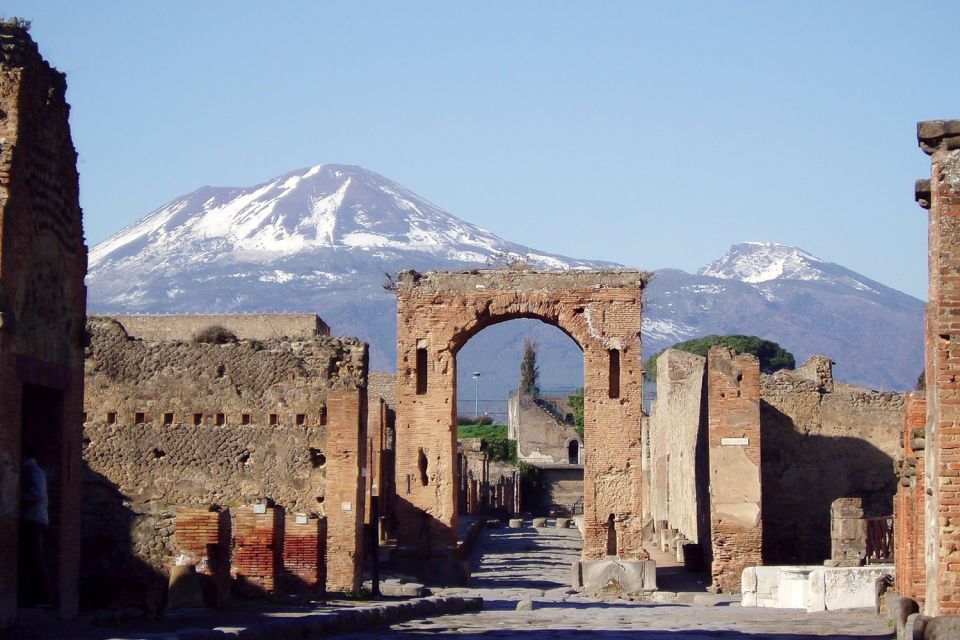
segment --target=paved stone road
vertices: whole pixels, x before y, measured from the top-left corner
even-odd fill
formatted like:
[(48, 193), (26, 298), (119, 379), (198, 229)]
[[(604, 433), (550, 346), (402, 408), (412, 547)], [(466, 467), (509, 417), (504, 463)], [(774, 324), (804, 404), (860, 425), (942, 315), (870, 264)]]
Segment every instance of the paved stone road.
[[(523, 528), (485, 530), (477, 544), (473, 584), (469, 589), (435, 589), (440, 594), (480, 595), (486, 602), (481, 613), (449, 616), (411, 621), (367, 634), (352, 634), (342, 637), (358, 640), (390, 634), (405, 640), (475, 637), (479, 640), (498, 638), (533, 640), (544, 638), (579, 638), (661, 640), (724, 638), (759, 640), (799, 640), (803, 638), (891, 638), (891, 631), (883, 620), (866, 611), (808, 614), (803, 611), (741, 608), (735, 599), (705, 594), (682, 594), (680, 599), (686, 602), (638, 603), (621, 600), (598, 601), (569, 592), (570, 563), (579, 555), (580, 539), (576, 530)], [(530, 598), (535, 606), (533, 611), (516, 611), (517, 602)]]

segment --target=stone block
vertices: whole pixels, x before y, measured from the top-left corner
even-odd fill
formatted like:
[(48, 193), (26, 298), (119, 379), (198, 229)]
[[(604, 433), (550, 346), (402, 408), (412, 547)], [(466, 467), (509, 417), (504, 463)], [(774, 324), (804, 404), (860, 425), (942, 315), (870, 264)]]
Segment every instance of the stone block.
[(929, 620), (926, 624), (923, 634), (924, 640), (955, 640), (960, 637), (960, 615), (937, 616)]
[(894, 568), (890, 565), (871, 565), (864, 567), (851, 567), (821, 568), (811, 571), (809, 578), (809, 597), (807, 607), (808, 612), (857, 608), (876, 608), (876, 581), (886, 575), (894, 575)]
[(574, 563), (572, 569), (572, 587), (584, 593), (609, 595), (618, 594), (637, 594), (656, 590), (656, 563), (651, 560), (630, 560), (619, 558), (610, 558), (601, 560), (582, 560)]
[(571, 524), (571, 520), (568, 518), (557, 518), (555, 523), (557, 528), (566, 529), (570, 528)]
[(903, 635), (899, 636), (900, 640), (924, 640), (924, 632), (927, 625), (931, 618), (918, 613), (915, 613), (908, 616), (905, 625)]
[(524, 521), (518, 518), (516, 519), (510, 519), (508, 523), (509, 528), (522, 528), (524, 525)]
[(533, 519), (533, 528), (547, 528), (547, 518), (542, 517), (538, 517)]
[(391, 569), (400, 573), (415, 576), (418, 581), (424, 585), (431, 586), (438, 586), (457, 587), (468, 586), (470, 581), (470, 565), (468, 561), (451, 558), (434, 558), (422, 559), (414, 557), (396, 558), (392, 560)]
[(176, 565), (171, 570), (168, 591), (168, 609), (199, 608), (205, 606), (200, 580), (197, 574), (195, 565)]

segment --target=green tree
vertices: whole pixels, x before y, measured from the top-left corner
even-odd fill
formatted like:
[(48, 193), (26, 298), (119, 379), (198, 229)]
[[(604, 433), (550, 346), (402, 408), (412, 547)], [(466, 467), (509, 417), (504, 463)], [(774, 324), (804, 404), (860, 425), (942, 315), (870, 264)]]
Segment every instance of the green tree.
[(571, 407), (574, 416), (575, 430), (581, 438), (584, 438), (584, 392), (581, 387), (567, 398), (569, 406)]
[[(794, 369), (796, 365), (794, 355), (782, 348), (778, 343), (755, 336), (734, 334), (725, 336), (713, 335), (689, 340), (675, 344), (671, 348), (706, 357), (711, 346), (724, 346), (732, 348), (741, 353), (753, 354), (759, 359), (761, 372), (769, 374), (781, 369)], [(661, 350), (650, 356), (644, 364), (647, 379), (656, 381), (656, 360), (665, 350)]]
[(531, 395), (538, 395), (539, 391), (538, 384), (539, 371), (537, 363), (538, 344), (530, 338), (526, 338), (524, 345), (524, 353), (520, 368), (519, 390), (523, 393), (527, 393)]
[(916, 385), (916, 390), (921, 391), (927, 390), (926, 389), (925, 372), (921, 372), (918, 377)]

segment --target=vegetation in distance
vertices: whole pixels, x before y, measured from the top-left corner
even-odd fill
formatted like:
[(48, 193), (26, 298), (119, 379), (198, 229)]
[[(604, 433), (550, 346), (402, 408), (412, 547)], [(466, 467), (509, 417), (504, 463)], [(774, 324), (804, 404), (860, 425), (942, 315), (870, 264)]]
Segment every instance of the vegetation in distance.
[[(507, 425), (498, 425), (486, 423), (476, 424), (464, 424), (464, 418), (460, 418), (457, 434), (457, 438), (480, 438), (484, 441), (485, 449), (491, 460), (513, 464), (517, 464), (517, 444), (515, 440), (511, 440), (507, 438), (508, 429)], [(481, 421), (485, 418), (489, 420), (488, 416), (482, 416)]]
[[(759, 359), (761, 372), (768, 374), (781, 369), (794, 369), (796, 365), (794, 355), (782, 348), (778, 343), (755, 336), (733, 334), (724, 336), (714, 335), (689, 340), (675, 344), (671, 348), (706, 357), (709, 348), (713, 346), (724, 346), (732, 348), (741, 353), (749, 353), (754, 355)], [(644, 363), (645, 375), (648, 380), (656, 381), (656, 360), (666, 349), (653, 353)]]

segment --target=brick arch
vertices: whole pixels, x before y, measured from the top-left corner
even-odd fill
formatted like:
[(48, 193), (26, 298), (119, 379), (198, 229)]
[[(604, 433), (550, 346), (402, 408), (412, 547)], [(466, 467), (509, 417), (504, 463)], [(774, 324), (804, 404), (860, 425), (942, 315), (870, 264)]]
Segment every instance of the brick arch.
[(642, 414), (642, 351), (640, 335), (643, 291), (649, 275), (631, 270), (575, 271), (485, 270), (465, 272), (401, 272), (398, 277), (397, 459), (396, 464), (398, 538), (401, 545), (424, 556), (448, 557), (456, 547), (457, 526), (456, 405), (456, 354), (470, 338), (489, 326), (517, 318), (534, 318), (561, 329), (580, 346), (584, 354), (585, 436), (583, 445), (585, 537), (583, 559), (599, 559), (606, 555), (607, 517), (616, 513), (620, 538), (616, 555), (629, 559), (647, 559), (642, 547), (640, 422)]

